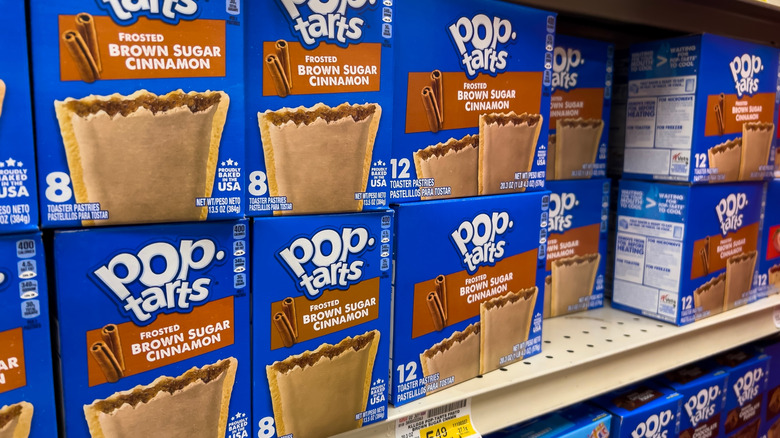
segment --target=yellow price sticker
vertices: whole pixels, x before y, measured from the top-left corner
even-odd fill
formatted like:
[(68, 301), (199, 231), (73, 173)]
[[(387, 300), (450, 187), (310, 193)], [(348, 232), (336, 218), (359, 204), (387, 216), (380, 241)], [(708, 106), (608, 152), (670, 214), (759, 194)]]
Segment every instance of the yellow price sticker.
[(458, 417), (420, 430), (420, 438), (456, 438), (481, 437), (481, 435), (477, 432), (473, 426), (469, 415)]

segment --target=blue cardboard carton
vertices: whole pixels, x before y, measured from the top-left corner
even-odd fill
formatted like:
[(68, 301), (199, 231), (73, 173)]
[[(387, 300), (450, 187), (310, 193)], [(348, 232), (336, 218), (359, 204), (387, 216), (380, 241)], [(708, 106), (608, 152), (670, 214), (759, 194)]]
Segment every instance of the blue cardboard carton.
[(64, 432), (69, 437), (114, 436), (120, 433), (144, 436), (199, 436), (230, 437), (251, 435), (249, 290), (248, 277), (248, 224), (246, 220), (222, 222), (118, 227), (57, 232), (54, 236), (54, 267), (56, 279), (57, 312)]
[(239, 0), (213, 1), (128, 1), (43, 0), (30, 3), (39, 193), (44, 228), (235, 219), (243, 216), (244, 120), (244, 22)]
[(714, 358), (715, 363), (729, 374), (725, 409), (721, 417), (721, 436), (728, 437), (757, 437), (761, 421), (762, 401), (766, 389), (769, 364), (769, 357), (764, 354), (760, 354), (749, 348), (741, 348), (724, 353)]
[(391, 273), (393, 211), (386, 210), (357, 214), (256, 218), (253, 223), (253, 367), (253, 406), (255, 422), (251, 436), (284, 437), (326, 437), (384, 420), (387, 416), (391, 307)]
[(18, 234), (0, 237), (0, 436), (34, 438), (57, 437), (57, 426), (52, 359), (52, 345), (50, 335), (50, 315), (44, 250), (40, 234)]
[(754, 287), (759, 298), (779, 293), (780, 289), (780, 205), (777, 201), (780, 197), (780, 179), (767, 182), (764, 200), (759, 256), (756, 277), (754, 281)]
[(668, 437), (679, 436), (680, 426), (680, 408), (683, 397), (674, 390), (649, 381), (641, 383), (617, 390), (596, 398), (594, 402), (612, 414), (611, 436), (619, 438), (656, 437)]
[(583, 179), (606, 176), (607, 156), (607, 140), (609, 136), (610, 110), (613, 80), (614, 45), (604, 42), (567, 36), (558, 34), (553, 55), (552, 91), (549, 125), (550, 134), (547, 158), (547, 180)]
[(609, 179), (593, 179), (586, 181), (551, 181), (546, 185), (551, 192), (550, 203), (544, 302), (544, 317), (554, 317), (603, 306), (606, 264), (609, 200), (611, 183)]
[(4, 61), (0, 66), (0, 234), (37, 230), (39, 217), (36, 178), (35, 153), (33, 135), (31, 95), (27, 51), (27, 22), (24, 2), (10, 2), (0, 18), (0, 50), (3, 54)]
[(754, 345), (759, 351), (769, 357), (769, 366), (767, 371), (766, 386), (762, 399), (759, 437), (774, 438), (780, 436), (780, 339), (775, 336), (761, 341)]
[(477, 376), (539, 353), (541, 349), (545, 256), (550, 192), (529, 193), (401, 204), (397, 207), (394, 294), (394, 335), (392, 355), (393, 384), (391, 401), (395, 405), (401, 405)]
[(556, 14), (493, 0), (438, 0), (431, 2), (396, 2), (393, 140), (390, 174), (390, 203), (543, 190), (545, 177), (550, 95)]
[(652, 182), (621, 180), (618, 201), (613, 297), (613, 307), (682, 325), (755, 301), (752, 285), (756, 266), (763, 182), (752, 182), (710, 185), (686, 185)]
[(243, 3), (248, 17), (246, 66), (247, 88), (246, 141), (247, 153), (247, 214), (257, 216), (369, 211), (387, 208), (387, 176), (391, 145), (393, 52), (396, 27), (393, 2), (370, 0), (323, 2), (316, 0), (264, 0)]
[(627, 110), (624, 176), (630, 178), (702, 183), (727, 182), (768, 179), (772, 177), (775, 157), (773, 140), (775, 134), (778, 49), (710, 34), (702, 34), (632, 45)]
[(693, 363), (668, 372), (658, 378), (658, 382), (679, 392), (682, 396), (682, 407), (680, 417), (680, 436), (711, 438), (720, 436), (721, 415), (725, 406), (729, 373), (707, 362)]

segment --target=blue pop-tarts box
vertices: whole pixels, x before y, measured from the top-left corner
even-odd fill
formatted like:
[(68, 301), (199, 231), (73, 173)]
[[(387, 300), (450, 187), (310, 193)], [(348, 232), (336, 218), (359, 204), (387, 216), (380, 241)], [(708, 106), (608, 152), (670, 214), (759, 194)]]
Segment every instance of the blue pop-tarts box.
[(33, 132), (30, 82), (27, 52), (27, 22), (24, 2), (12, 2), (0, 19), (0, 48), (5, 59), (0, 66), (0, 234), (15, 233), (37, 230), (39, 217)]
[(553, 317), (603, 307), (607, 258), (609, 208), (611, 180), (602, 178), (583, 181), (548, 181), (547, 188), (551, 191), (550, 200), (544, 302), (544, 318)]
[(759, 257), (756, 276), (754, 280), (754, 288), (757, 294), (757, 298), (762, 298), (769, 295), (777, 294), (780, 290), (780, 206), (777, 201), (780, 197), (780, 180), (772, 180), (767, 182), (763, 206), (762, 228), (761, 228)]
[(243, 2), (249, 25), (246, 35), (247, 109), (245, 131), (247, 154), (246, 196), (248, 216), (287, 215), (370, 211), (388, 208), (388, 179), (393, 117), (393, 54), (396, 28), (394, 2), (370, 0), (324, 2), (313, 0), (266, 0)]
[(729, 374), (725, 408), (721, 417), (721, 436), (728, 437), (758, 436), (761, 420), (762, 402), (767, 386), (767, 378), (769, 373), (770, 357), (755, 351), (751, 348), (740, 348), (719, 355), (714, 358), (714, 362)]
[(581, 403), (542, 416), (488, 435), (485, 438), (609, 438), (612, 415), (602, 409), (587, 403)]
[(776, 88), (778, 84), (778, 49), (710, 34), (701, 34), (632, 45), (627, 110), (624, 174), (626, 178), (704, 183), (771, 179), (773, 174), (775, 155)]
[(422, 2), (396, 2), (395, 71), (393, 145), (390, 166), (390, 203), (544, 190), (548, 127), (556, 14), (504, 2), (489, 0), (438, 0)]
[(50, 335), (50, 316), (44, 248), (39, 233), (28, 233), (0, 237), (0, 416), (3, 420), (0, 426), (0, 435), (11, 437), (49, 438), (58, 436), (56, 415), (52, 356), (52, 345)]
[(539, 353), (541, 345), (545, 261), (550, 198), (550, 192), (530, 193), (401, 204), (396, 207), (396, 232), (394, 294), (394, 337), (391, 356), (393, 377), (391, 402), (398, 406)]
[(757, 259), (763, 182), (753, 182), (710, 185), (693, 185), (621, 180), (618, 195), (613, 294), (613, 307), (680, 325), (684, 325), (734, 308), (756, 300), (752, 287)]
[(616, 390), (596, 398), (592, 401), (612, 414), (612, 422), (610, 432), (610, 436), (619, 438), (679, 436), (680, 426), (680, 410), (683, 396), (674, 390), (650, 381), (646, 381), (628, 387)]
[(247, 220), (221, 222), (117, 227), (55, 232), (54, 237), (53, 265), (55, 269), (62, 407), (65, 434), (69, 437), (114, 436), (119, 433), (143, 436), (189, 436), (206, 435), (225, 438), (251, 435), (250, 375), (249, 228)]
[(600, 41), (557, 34), (553, 58), (552, 90), (549, 126), (549, 143), (547, 157), (547, 181), (558, 180), (600, 178), (606, 177), (607, 159), (607, 147), (610, 129), (609, 125), (614, 71), (614, 45)]
[(387, 419), (391, 308), (393, 210), (357, 214), (317, 215), (294, 217), (255, 218), (253, 222), (253, 347), (253, 436), (282, 437), (327, 437)]
[(774, 336), (769, 338), (764, 339), (752, 345), (760, 352), (769, 356), (769, 364), (767, 372), (766, 387), (762, 397), (761, 413), (760, 418), (760, 437), (775, 437), (780, 431), (780, 338)]
[(38, 187), (41, 206), (41, 226), (46, 228), (237, 219), (243, 216), (245, 150), (244, 145), (244, 22), (239, 0), (214, 1), (180, 0), (175, 2), (139, 1), (42, 0), (30, 3), (30, 13), (38, 171)]
[(718, 437), (720, 433), (721, 414), (725, 406), (729, 373), (709, 362), (703, 361), (698, 363), (687, 365), (668, 372), (658, 377), (659, 383), (673, 389), (682, 395), (682, 401), (680, 417), (680, 436), (707, 438)]

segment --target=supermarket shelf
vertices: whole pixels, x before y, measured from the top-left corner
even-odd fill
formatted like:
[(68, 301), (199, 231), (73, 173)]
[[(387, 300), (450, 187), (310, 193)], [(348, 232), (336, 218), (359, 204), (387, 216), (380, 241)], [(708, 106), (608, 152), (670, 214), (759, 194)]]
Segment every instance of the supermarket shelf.
[(617, 26), (626, 24), (646, 26), (686, 33), (694, 33), (709, 32), (753, 41), (765, 44), (775, 45), (780, 42), (780, 32), (777, 27), (780, 17), (780, 9), (777, 5), (779, 1), (763, 2), (752, 0), (606, 0), (509, 0), (516, 3), (559, 12), (565, 24), (567, 17), (574, 17), (578, 22), (585, 18), (610, 22)]
[(776, 296), (682, 327), (678, 327), (615, 310), (609, 307), (545, 321), (543, 329), (544, 343), (542, 353), (527, 360), (471, 380), (407, 405), (389, 409), (389, 421), (344, 434), (339, 437), (394, 437), (395, 419), (471, 397), (472, 419), (479, 433), (487, 433), (583, 400), (754, 340), (778, 332), (772, 316), (776, 307), (780, 311), (780, 296)]

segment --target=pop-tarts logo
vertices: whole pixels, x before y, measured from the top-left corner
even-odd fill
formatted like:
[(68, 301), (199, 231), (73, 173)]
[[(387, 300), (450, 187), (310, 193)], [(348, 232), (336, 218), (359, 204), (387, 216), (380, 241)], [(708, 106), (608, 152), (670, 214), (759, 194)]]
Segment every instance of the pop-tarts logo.
[(140, 326), (146, 325), (154, 321), (158, 313), (188, 313), (196, 306), (207, 303), (210, 292), (212, 279), (198, 274), (213, 264), (225, 258), (225, 251), (217, 249), (216, 243), (209, 239), (192, 240), (184, 239), (179, 242), (178, 248), (169, 242), (156, 242), (148, 244), (135, 253), (125, 252), (116, 255), (106, 264), (92, 271), (93, 279), (113, 299), (117, 301), (121, 311), (129, 316)]
[(176, 24), (181, 20), (194, 20), (199, 16), (200, 12), (198, 2), (199, 0), (96, 0), (99, 7), (109, 12), (115, 22), (123, 25), (127, 25), (135, 23), (140, 15), (152, 19), (159, 19), (167, 23)]
[(277, 0), (289, 21), (293, 34), (299, 35), (301, 44), (306, 48), (314, 48), (321, 42), (333, 43), (342, 47), (346, 47), (351, 43), (359, 42), (363, 37), (363, 31), (366, 20), (361, 16), (364, 9), (373, 8), (378, 0)]
[(748, 202), (747, 195), (743, 193), (732, 193), (719, 201), (715, 208), (720, 223), (721, 233), (725, 236), (728, 232), (738, 230), (743, 224), (743, 217), (742, 210), (747, 206)]
[(568, 213), (575, 207), (579, 205), (579, 201), (574, 193), (552, 193), (550, 196), (549, 231), (554, 232), (562, 232), (572, 227), (573, 215)]
[(669, 438), (667, 427), (675, 417), (671, 410), (667, 409), (657, 414), (653, 414), (644, 421), (638, 424), (631, 434), (632, 438)]
[(752, 95), (758, 91), (759, 85), (759, 78), (754, 77), (764, 69), (764, 66), (761, 57), (754, 55), (744, 54), (734, 58), (729, 64), (738, 98), (742, 98), (743, 94)]
[(480, 73), (485, 73), (494, 76), (506, 69), (509, 54), (505, 46), (515, 40), (517, 36), (513, 29), (512, 23), (508, 20), (497, 17), (491, 18), (484, 14), (478, 14), (471, 18), (462, 17), (449, 26), (449, 32), (456, 50), (461, 57), (462, 68), (469, 79), (474, 79)]
[(505, 255), (505, 248), (506, 242), (500, 238), (513, 227), (513, 222), (507, 212), (494, 212), (490, 215), (482, 212), (472, 219), (463, 221), (451, 234), (451, 239), (462, 260), (462, 264), (470, 274), (474, 274), (481, 265), (493, 265)]
[(691, 396), (684, 404), (684, 409), (689, 418), (692, 425), (695, 426), (713, 416), (717, 407), (718, 400), (721, 395), (721, 389), (717, 384), (708, 388), (703, 388), (697, 393)]
[(553, 62), (552, 85), (553, 89), (562, 88), (560, 89), (568, 90), (577, 86), (578, 74), (575, 69), (586, 61), (583, 58), (580, 50), (560, 47), (555, 47), (553, 53)]
[(347, 289), (353, 284), (359, 283), (362, 278), (365, 261), (357, 257), (361, 254), (375, 245), (376, 239), (370, 236), (368, 229), (361, 227), (344, 227), (340, 231), (335, 229), (324, 229), (309, 237), (300, 237), (294, 240), (289, 246), (285, 247), (276, 254), (281, 264), (290, 271), (297, 284), (300, 291), (310, 300), (314, 300), (320, 297), (325, 289)]
[(760, 383), (764, 375), (763, 369), (757, 367), (756, 369), (749, 371), (742, 376), (733, 384), (732, 388), (740, 406), (742, 406), (759, 395)]

